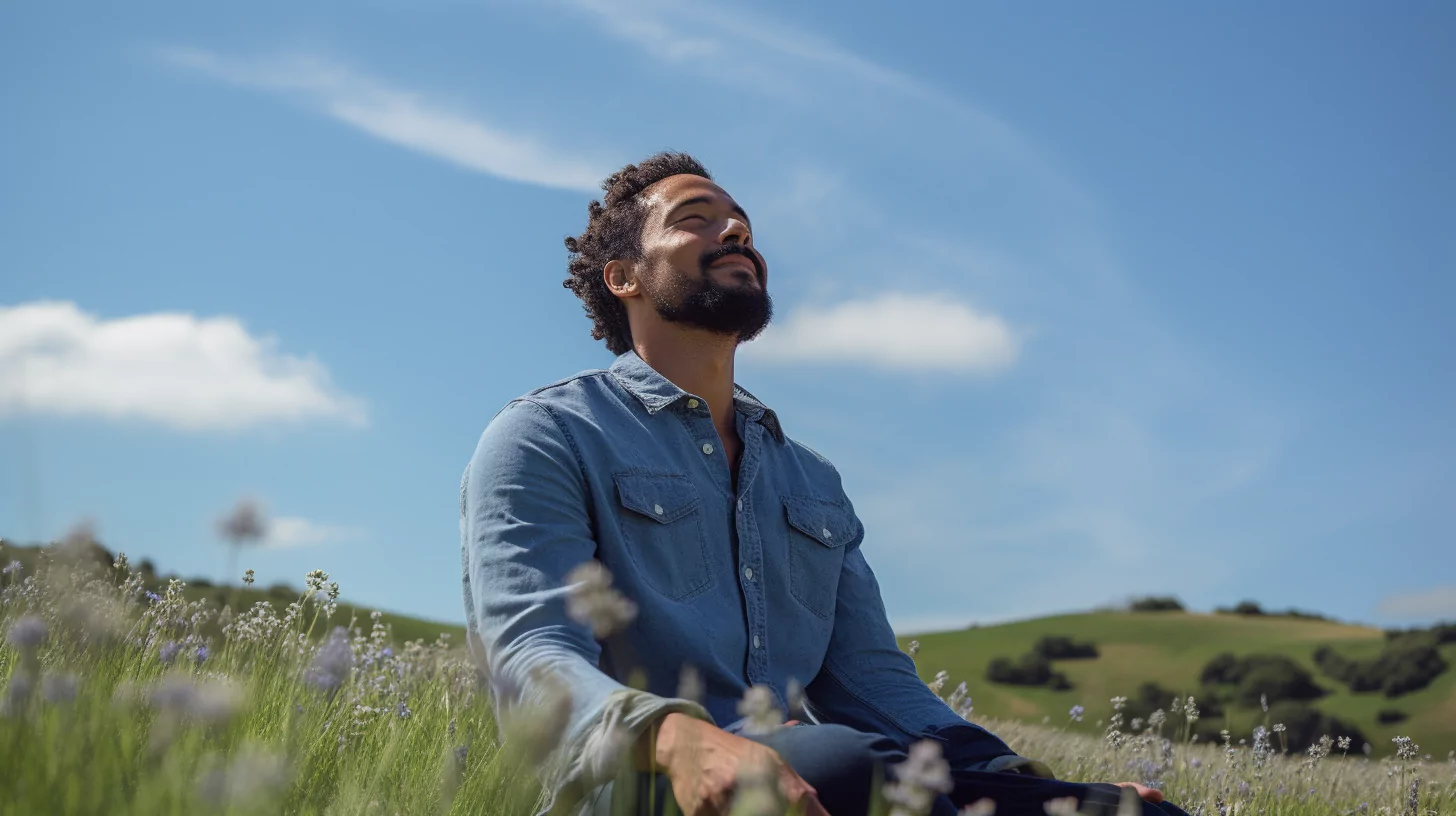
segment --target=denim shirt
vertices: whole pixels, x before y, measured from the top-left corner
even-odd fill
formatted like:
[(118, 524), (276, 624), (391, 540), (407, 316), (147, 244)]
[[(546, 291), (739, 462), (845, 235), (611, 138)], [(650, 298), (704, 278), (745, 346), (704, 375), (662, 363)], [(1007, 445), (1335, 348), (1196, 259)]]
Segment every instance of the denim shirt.
[[(635, 731), (670, 710), (705, 716), (732, 730), (739, 718), (736, 706), (749, 686), (770, 687), (786, 711), (791, 683), (802, 685), (810, 717), (892, 737), (906, 745), (920, 739), (937, 739), (956, 770), (996, 770), (1027, 766), (999, 738), (961, 718), (920, 680), (912, 660), (898, 648), (863, 547), (865, 532), (831, 462), (784, 434), (777, 415), (746, 391), (735, 386), (734, 412), (742, 447), (736, 488), (706, 401), (676, 387), (630, 351), (605, 370), (588, 371), (529, 393), (505, 405), (485, 430), (462, 482), (460, 499), (464, 593), (470, 641), (491, 680), (498, 712), (528, 698), (532, 670), (547, 669), (566, 679), (572, 691), (566, 753), (581, 752), (606, 721)], [(638, 605), (638, 615), (625, 630), (602, 643), (565, 613), (567, 572), (593, 558), (609, 568), (616, 587)], [(547, 787), (580, 792), (598, 783), (581, 757), (569, 757)], [(702, 679), (702, 708), (675, 697), (684, 665), (694, 667)], [(635, 692), (624, 684), (635, 669), (646, 682)]]

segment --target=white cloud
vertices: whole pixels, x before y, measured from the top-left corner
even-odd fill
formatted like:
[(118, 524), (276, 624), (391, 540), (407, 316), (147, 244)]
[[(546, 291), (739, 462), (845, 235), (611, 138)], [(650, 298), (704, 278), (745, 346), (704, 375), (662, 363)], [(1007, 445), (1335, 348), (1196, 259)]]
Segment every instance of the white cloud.
[(286, 94), (316, 112), (352, 126), (376, 138), (475, 171), (510, 180), (547, 187), (594, 192), (612, 164), (559, 153), (535, 138), (505, 131), (468, 114), (428, 100), (413, 91), (401, 89), (314, 56), (293, 56), (252, 60), (230, 58), (199, 49), (179, 48), (163, 50), (162, 57), (174, 65), (235, 85)]
[(870, 299), (849, 301), (823, 308), (806, 307), (798, 309), (766, 330), (762, 337), (744, 348), (751, 356), (772, 361), (815, 361), (865, 364), (888, 369), (941, 370), (991, 374), (1015, 363), (1019, 348), (1019, 341), (1005, 321), (997, 315), (981, 312), (950, 296), (889, 293)]
[(288, 548), (321, 544), (357, 538), (360, 531), (349, 527), (317, 523), (301, 517), (277, 517), (269, 521), (267, 534), (263, 542), (264, 546), (272, 548)]
[(327, 418), (361, 426), (367, 418), (361, 401), (332, 388), (325, 367), (316, 360), (281, 353), (274, 338), (256, 338), (234, 317), (199, 318), (186, 313), (155, 313), (106, 320), (80, 310), (74, 303), (42, 301), (0, 308), (0, 415), (21, 412), (147, 420), (186, 430), (231, 430), (269, 422)]
[(1381, 617), (1392, 620), (1413, 621), (1456, 620), (1456, 585), (1445, 585), (1422, 590), (1394, 594), (1386, 597), (1380, 601), (1377, 611)]

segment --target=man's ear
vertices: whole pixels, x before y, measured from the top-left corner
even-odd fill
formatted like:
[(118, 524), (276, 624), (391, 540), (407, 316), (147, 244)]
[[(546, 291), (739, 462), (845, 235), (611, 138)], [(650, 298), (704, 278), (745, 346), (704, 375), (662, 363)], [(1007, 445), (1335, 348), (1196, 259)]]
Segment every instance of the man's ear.
[(637, 281), (635, 272), (629, 264), (621, 260), (612, 260), (605, 265), (603, 271), (603, 278), (610, 292), (619, 298), (625, 299), (638, 296), (640, 292), (640, 286)]

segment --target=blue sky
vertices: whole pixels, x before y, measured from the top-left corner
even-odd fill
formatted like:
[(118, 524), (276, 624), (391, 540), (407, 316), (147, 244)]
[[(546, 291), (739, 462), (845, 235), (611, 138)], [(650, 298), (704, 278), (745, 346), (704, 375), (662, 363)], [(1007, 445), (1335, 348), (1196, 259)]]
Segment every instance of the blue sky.
[(89, 517), (106, 543), (184, 574), (220, 577), (227, 562), (213, 522), (241, 494), (259, 496), (277, 522), (269, 544), (243, 558), (268, 583), (324, 567), (356, 602), (458, 621), (457, 481), (482, 427), (508, 398), (576, 371), (610, 364), (563, 280), (563, 236), (579, 232), (598, 179), (618, 166), (666, 147), (696, 153), (752, 215), (778, 307), (776, 326), (741, 353), (738, 379), (778, 411), (788, 432), (834, 459), (869, 533), (865, 547), (897, 626), (914, 630), (1092, 607), (1144, 593), (1174, 593), (1199, 609), (1250, 598), (1384, 625), (1456, 617), (1456, 328), (1456, 251), (1453, 8), (1444, 3), (1162, 4), (818, 4), (605, 2), (381, 2), (338, 4), (5, 4), (0, 23), (0, 535), (23, 540), (52, 536)]

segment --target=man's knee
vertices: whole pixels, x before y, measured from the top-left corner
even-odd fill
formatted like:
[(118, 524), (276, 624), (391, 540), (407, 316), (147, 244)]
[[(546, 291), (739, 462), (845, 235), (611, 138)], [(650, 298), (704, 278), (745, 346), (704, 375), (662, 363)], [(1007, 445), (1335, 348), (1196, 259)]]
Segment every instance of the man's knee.
[(882, 777), (886, 765), (900, 761), (904, 755), (898, 744), (884, 736), (862, 732), (840, 725), (802, 725), (783, 728), (762, 739), (802, 778), (818, 791), (820, 801), (831, 814), (866, 813), (876, 777)]

